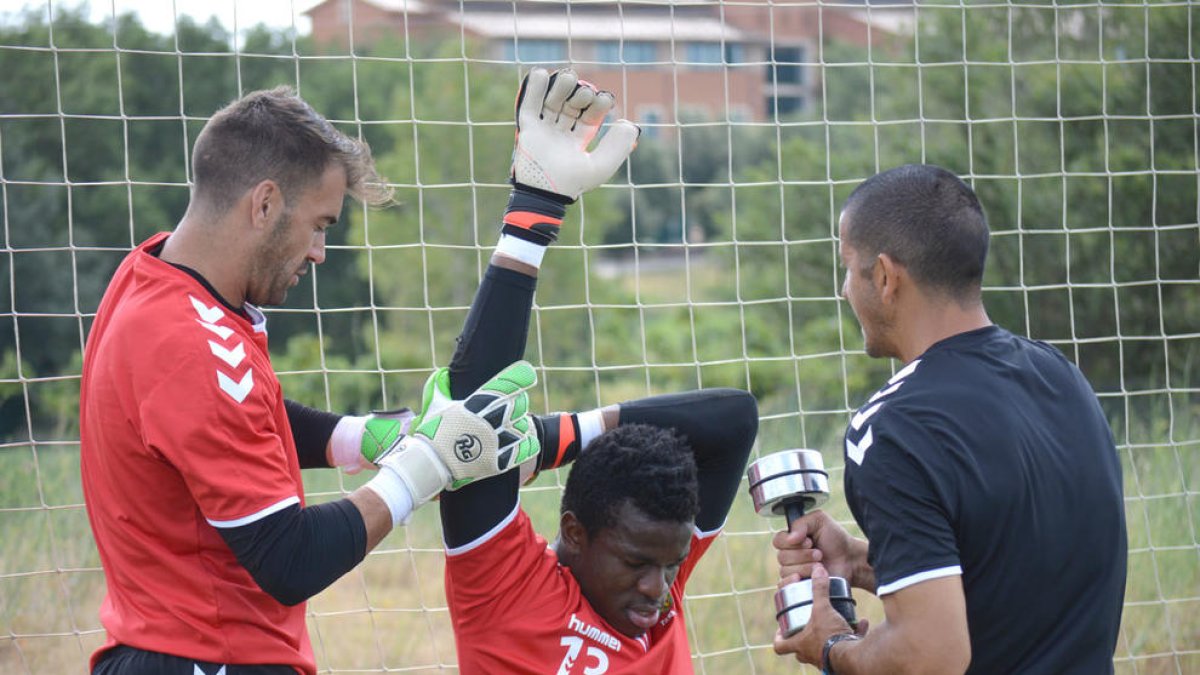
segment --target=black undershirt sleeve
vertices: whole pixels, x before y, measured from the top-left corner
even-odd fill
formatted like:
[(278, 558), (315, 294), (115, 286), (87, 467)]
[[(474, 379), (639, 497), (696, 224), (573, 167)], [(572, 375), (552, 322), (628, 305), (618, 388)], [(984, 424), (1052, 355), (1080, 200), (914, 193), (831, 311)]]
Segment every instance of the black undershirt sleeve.
[(356, 507), (346, 499), (303, 508), (293, 505), (250, 524), (233, 528), (217, 528), (238, 560), (249, 572), (259, 587), (283, 605), (295, 605), (317, 594), (361, 562), (365, 556), (367, 534), (364, 522)]
[[(506, 366), (524, 356), (530, 313), (536, 287), (536, 278), (492, 265), (486, 271), (470, 310), (449, 367), (452, 397), (463, 399)], [(518, 471), (510, 471), (498, 476), (472, 483), (459, 490), (443, 492), (439, 502), (445, 542), (451, 548), (470, 543), (502, 521), (517, 505), (520, 478)]]
[(329, 467), (326, 451), (329, 440), (335, 428), (342, 416), (309, 407), (289, 399), (285, 399), (285, 406), (301, 469)]
[(687, 438), (695, 454), (698, 474), (700, 510), (695, 522), (697, 528), (704, 532), (714, 531), (722, 527), (734, 500), (757, 432), (758, 420), (756, 400), (749, 392), (733, 389), (710, 389), (657, 396), (622, 403), (620, 407), (620, 424), (640, 423), (675, 429)]

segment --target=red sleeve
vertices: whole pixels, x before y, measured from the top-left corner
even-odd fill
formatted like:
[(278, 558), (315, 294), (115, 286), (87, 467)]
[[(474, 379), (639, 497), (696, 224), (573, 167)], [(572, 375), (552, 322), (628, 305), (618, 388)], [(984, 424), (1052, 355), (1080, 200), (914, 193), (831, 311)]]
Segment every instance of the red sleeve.
[(699, 561), (707, 552), (719, 535), (720, 530), (701, 535), (698, 530), (693, 532), (691, 544), (687, 557), (681, 565), (674, 584), (681, 589), (685, 586)]
[(229, 522), (252, 516), (292, 498), (301, 499), (298, 471), (294, 477), (289, 466), (296, 461), (285, 448), (278, 411), (283, 409), (272, 373), (253, 368), (252, 385), (240, 403), (221, 388), (212, 359), (192, 355), (181, 360), (139, 404), (139, 416), (147, 446), (178, 469), (206, 520)]
[(447, 551), (445, 570), (447, 597), (456, 633), (487, 626), (489, 622), (504, 617), (558, 616), (556, 612), (547, 610), (548, 606), (565, 605), (569, 602), (567, 585), (558, 566), (556, 554), (547, 546), (547, 541), (535, 532), (527, 515), (518, 505), (511, 516), (500, 523), (495, 530), (474, 543)]

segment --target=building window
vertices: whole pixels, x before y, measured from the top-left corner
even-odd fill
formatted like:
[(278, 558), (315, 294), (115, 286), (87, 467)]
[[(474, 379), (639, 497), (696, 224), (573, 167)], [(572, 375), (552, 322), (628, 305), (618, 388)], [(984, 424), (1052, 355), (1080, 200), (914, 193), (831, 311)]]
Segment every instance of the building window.
[(706, 42), (693, 42), (686, 45), (686, 62), (690, 64), (707, 65), (722, 64), (722, 51), (720, 43)]
[(768, 66), (768, 81), (779, 84), (791, 84), (800, 85), (805, 83), (805, 50), (804, 46), (783, 47), (773, 45), (770, 50), (771, 62)]
[(657, 58), (657, 44), (649, 41), (601, 41), (596, 44), (596, 60), (601, 63), (622, 64), (643, 64), (655, 62)]
[(566, 45), (564, 41), (554, 40), (520, 39), (513, 42), (505, 42), (503, 60), (537, 64), (560, 63), (566, 61)]
[(794, 116), (799, 113), (803, 112), (806, 104), (805, 97), (801, 95), (780, 95), (778, 96), (769, 96), (766, 100), (766, 111), (768, 118), (774, 117), (779, 118)]
[(683, 63), (695, 66), (718, 66), (722, 64), (734, 64), (746, 62), (744, 45), (732, 43), (722, 44), (718, 42), (690, 42), (685, 45)]

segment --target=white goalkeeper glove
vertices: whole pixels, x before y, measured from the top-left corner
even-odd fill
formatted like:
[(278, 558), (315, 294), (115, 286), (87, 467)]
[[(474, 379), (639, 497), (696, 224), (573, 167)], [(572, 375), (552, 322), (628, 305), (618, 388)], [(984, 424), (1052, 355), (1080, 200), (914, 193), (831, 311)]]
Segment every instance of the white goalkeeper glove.
[(538, 455), (540, 446), (529, 415), (527, 390), (536, 383), (536, 373), (528, 362), (518, 361), (506, 368), (462, 401), (453, 400), (450, 395), (449, 371), (444, 368), (435, 371), (425, 384), (421, 411), (410, 425), (409, 433), (372, 459), (381, 469), (395, 472), (409, 490), (414, 508), (432, 499), (445, 489), (457, 489), (475, 480), (503, 473)]
[(641, 130), (629, 120), (622, 119), (612, 123), (593, 151), (589, 152), (588, 147), (599, 131), (615, 102), (614, 95), (582, 80), (570, 69), (558, 70), (552, 75), (542, 68), (534, 68), (525, 76), (517, 98), (517, 133), (511, 172), (512, 183), (518, 188), (533, 188), (559, 196), (569, 203), (574, 201), (583, 193), (607, 181), (633, 151)]

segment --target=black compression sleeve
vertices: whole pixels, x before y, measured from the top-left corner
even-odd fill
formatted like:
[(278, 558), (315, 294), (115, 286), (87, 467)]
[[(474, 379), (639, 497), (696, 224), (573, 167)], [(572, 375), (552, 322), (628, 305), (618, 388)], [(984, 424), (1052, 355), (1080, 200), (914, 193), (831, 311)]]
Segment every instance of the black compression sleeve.
[(492, 265), (486, 270), (459, 337), (457, 347), (449, 365), (451, 392), (454, 399), (463, 399), (506, 366), (524, 356), (536, 279), (521, 273)]
[(620, 407), (620, 424), (640, 423), (676, 429), (688, 439), (693, 449), (697, 466), (701, 508), (695, 522), (700, 531), (710, 532), (722, 527), (735, 497), (757, 432), (758, 421), (756, 400), (748, 392), (731, 389), (710, 389), (651, 397), (623, 403)]
[[(487, 269), (471, 307), (449, 368), (452, 396), (456, 399), (464, 398), (510, 363), (523, 357), (528, 331), (529, 318), (537, 279), (520, 273), (492, 265)], [(445, 543), (452, 548), (464, 545), (477, 539), (501, 521), (518, 504), (519, 471), (509, 471), (504, 474), (472, 483), (459, 490), (444, 492), (439, 501)]]
[(290, 506), (253, 523), (239, 527), (218, 529), (231, 550), (261, 588), (283, 605), (295, 605), (315, 595), (361, 562), (366, 554), (366, 527), (358, 509), (350, 502), (344, 499), (301, 509), (298, 505)]
[(326, 450), (330, 437), (342, 416), (312, 408), (285, 398), (285, 406), (301, 469), (314, 468), (329, 468)]

